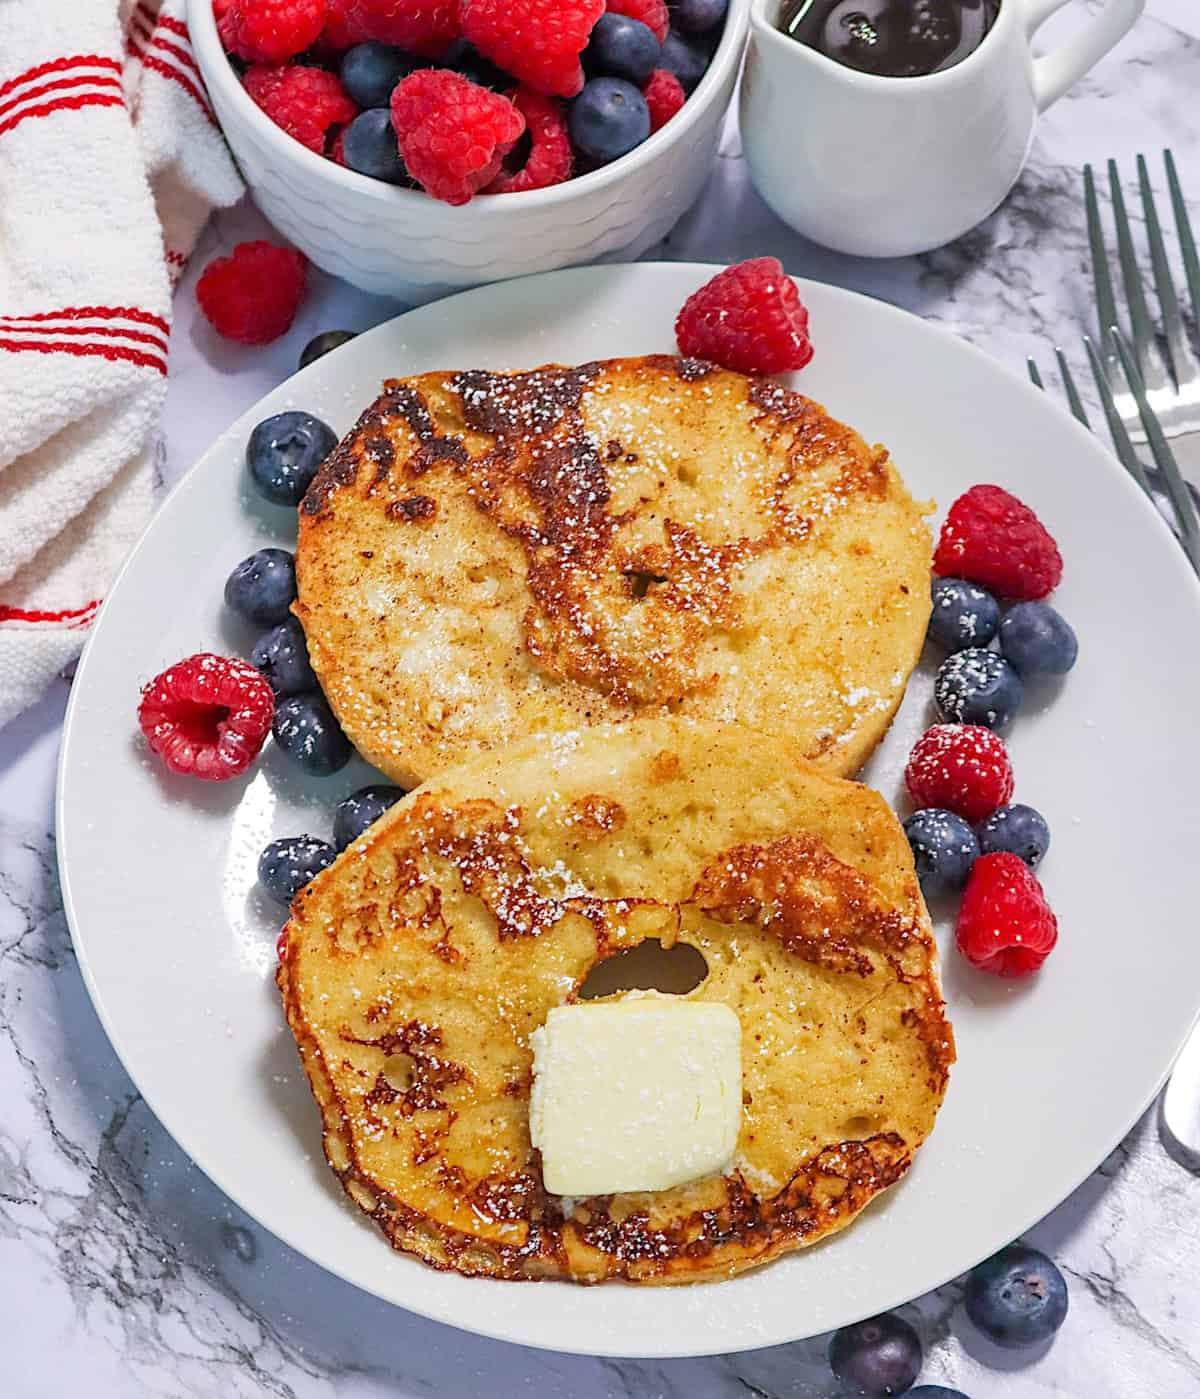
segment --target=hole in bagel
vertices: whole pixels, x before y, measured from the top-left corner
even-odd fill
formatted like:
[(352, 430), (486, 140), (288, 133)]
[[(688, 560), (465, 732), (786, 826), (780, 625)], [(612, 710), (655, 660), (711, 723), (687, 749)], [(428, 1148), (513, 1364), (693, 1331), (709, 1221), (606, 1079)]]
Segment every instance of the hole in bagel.
[(667, 994), (684, 995), (699, 986), (708, 975), (708, 965), (702, 953), (690, 943), (678, 942), (666, 949), (658, 939), (647, 939), (635, 947), (624, 950), (596, 964), (587, 975), (579, 991), (579, 999), (591, 999), (609, 996), (630, 990), (654, 990)]

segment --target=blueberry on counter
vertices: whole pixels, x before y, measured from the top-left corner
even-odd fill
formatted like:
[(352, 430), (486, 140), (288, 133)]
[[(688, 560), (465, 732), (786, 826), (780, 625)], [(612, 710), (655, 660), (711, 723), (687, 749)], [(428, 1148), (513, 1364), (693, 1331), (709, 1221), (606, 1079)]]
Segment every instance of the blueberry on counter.
[(1031, 807), (1018, 803), (998, 808), (977, 827), (980, 852), (986, 854), (1002, 852), (1015, 853), (1031, 869), (1037, 869), (1051, 844), (1049, 827), (1043, 816)]
[(723, 22), (728, 8), (728, 0), (674, 0), (670, 11), (672, 24), (680, 31), (689, 35), (708, 34)]
[(262, 852), (259, 858), (257, 871), (260, 884), (273, 899), (282, 904), (290, 904), (295, 895), (317, 875), (334, 861), (337, 853), (329, 843), (309, 835), (282, 838), (271, 842)]
[(339, 76), (344, 87), (351, 98), (362, 109), (387, 108), (393, 89), (402, 78), (422, 64), (421, 60), (410, 57), (397, 48), (377, 41), (366, 41), (351, 48), (341, 57)]
[(356, 333), (344, 330), (332, 330), (318, 334), (306, 344), (299, 357), (298, 368), (302, 369), (321, 357), (356, 337)]
[(950, 655), (938, 670), (934, 687), (935, 701), (942, 716), (947, 722), (986, 726), (999, 731), (1011, 723), (1022, 703), (1024, 691), (1020, 676), (1009, 662), (992, 651), (979, 648), (969, 648)]
[(305, 693), (284, 698), (276, 704), (272, 731), (278, 747), (302, 768), (313, 775), (329, 775), (341, 769), (349, 760), (353, 750), (323, 696), (317, 693)]
[(954, 812), (937, 808), (926, 808), (916, 812), (903, 823), (912, 850), (916, 872), (924, 894), (928, 896), (945, 893), (963, 886), (980, 851), (980, 842), (968, 822)]
[(932, 607), (928, 628), (928, 637), (950, 652), (972, 647), (986, 647), (996, 634), (1000, 623), (1000, 608), (995, 598), (979, 585), (960, 578), (935, 578), (931, 587)]
[(286, 697), (319, 689), (318, 682), (309, 662), (306, 640), (301, 624), (295, 616), (288, 616), (280, 623), (259, 637), (254, 646), (251, 657), (252, 663), (268, 681), (277, 697)]
[(976, 1267), (968, 1276), (964, 1296), (966, 1313), (979, 1330), (996, 1344), (1010, 1349), (1035, 1345), (1051, 1337), (1061, 1326), (1068, 1309), (1068, 1295), (1065, 1280), (1053, 1261), (1040, 1251), (1021, 1245), (1011, 1245)]
[(914, 1328), (895, 1314), (885, 1313), (835, 1331), (829, 1346), (829, 1362), (835, 1376), (857, 1394), (869, 1396), (891, 1396), (903, 1394), (909, 1390), (919, 1373), (923, 1358), (922, 1346)]
[(709, 64), (709, 54), (700, 45), (681, 36), (671, 29), (662, 45), (659, 66), (673, 73), (679, 81), (685, 92), (690, 95), (702, 78)]
[(1074, 666), (1078, 653), (1078, 643), (1074, 631), (1057, 610), (1043, 602), (1020, 602), (1008, 611), (999, 627), (1000, 646), (1004, 655), (1021, 675), (1049, 674), (1058, 675), (1065, 674)]
[(256, 489), (267, 501), (284, 506), (298, 506), (323, 461), (337, 444), (337, 437), (323, 421), (306, 412), (292, 410), (277, 414), (260, 422), (252, 431), (246, 450), (246, 463)]
[(358, 789), (345, 798), (335, 806), (333, 825), (333, 840), (339, 853), (352, 843), (406, 793), (403, 788), (388, 784), (375, 784)]
[(615, 13), (601, 14), (592, 29), (588, 45), (583, 54), (583, 63), (587, 73), (624, 79), (640, 88), (647, 82), (661, 59), (661, 45), (649, 27), (640, 21)]
[(289, 613), (290, 607), (297, 595), (294, 558), (289, 552), (276, 548), (265, 548), (242, 560), (228, 576), (224, 589), (224, 599), (227, 606), (247, 620), (259, 624), (280, 623)]
[(571, 141), (585, 155), (605, 164), (627, 153), (645, 140), (650, 132), (650, 115), (646, 102), (638, 88), (623, 79), (599, 76), (586, 83), (581, 93), (570, 104), (568, 122)]
[(400, 153), (390, 114), (386, 108), (372, 108), (362, 112), (345, 128), (342, 139), (343, 156), (347, 167), (361, 174), (392, 184), (402, 184), (408, 181), (408, 173)]

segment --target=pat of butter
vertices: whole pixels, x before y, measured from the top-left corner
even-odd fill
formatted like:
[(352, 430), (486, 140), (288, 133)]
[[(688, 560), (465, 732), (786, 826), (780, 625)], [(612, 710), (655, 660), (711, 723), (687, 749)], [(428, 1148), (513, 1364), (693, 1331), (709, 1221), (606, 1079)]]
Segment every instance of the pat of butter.
[(631, 992), (619, 1000), (574, 1004), (551, 1009), (544, 1027), (533, 1034), (534, 1076), (530, 1106), (532, 1144), (541, 1152), (544, 1184), (549, 1193), (575, 1197), (667, 1189), (729, 1168), (736, 1147), (742, 1109), (740, 1021), (730, 1007), (650, 992)]

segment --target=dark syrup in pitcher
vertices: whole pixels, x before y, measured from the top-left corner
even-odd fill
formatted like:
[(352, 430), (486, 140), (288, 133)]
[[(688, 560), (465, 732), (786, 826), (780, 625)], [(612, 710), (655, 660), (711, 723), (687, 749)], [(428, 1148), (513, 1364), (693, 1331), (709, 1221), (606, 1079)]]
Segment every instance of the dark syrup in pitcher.
[(785, 0), (779, 23), (780, 31), (847, 67), (878, 76), (909, 77), (931, 74), (955, 66), (978, 47), (996, 19), (1001, 0)]

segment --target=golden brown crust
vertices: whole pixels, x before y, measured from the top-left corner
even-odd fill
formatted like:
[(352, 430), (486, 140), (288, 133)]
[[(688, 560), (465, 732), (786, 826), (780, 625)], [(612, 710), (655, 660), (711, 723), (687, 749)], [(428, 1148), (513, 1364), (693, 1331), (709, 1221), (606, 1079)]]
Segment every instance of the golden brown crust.
[(888, 457), (808, 399), (780, 386), (665, 355), (505, 374), (471, 371), (392, 381), (322, 468), (301, 509), (297, 605), (315, 669), (347, 733), (368, 759), (405, 785), (529, 732), (674, 712), (792, 733), (810, 758), (836, 774), (855, 771), (885, 730), (920, 650), (928, 615), (929, 532)]
[[(881, 799), (864, 788), (824, 777), (803, 763), (793, 746), (732, 729), (659, 721), (638, 729), (526, 741), (505, 765), (476, 763), (432, 783), (404, 800), (297, 898), (277, 979), (288, 1019), (322, 1114), (326, 1155), (346, 1190), (397, 1246), (439, 1267), (484, 1276), (673, 1283), (724, 1277), (835, 1232), (906, 1171), (943, 1097), (954, 1045), (937, 982), (932, 937), (903, 834)], [(651, 938), (695, 945), (708, 963), (708, 976), (689, 996), (730, 1004), (743, 1022), (745, 1108), (735, 1169), (671, 1191), (576, 1201), (570, 1213), (542, 1188), (538, 1158), (529, 1141), (530, 1035), (553, 1005), (573, 999), (594, 964)]]

